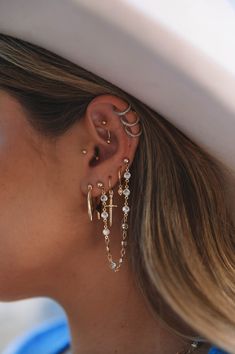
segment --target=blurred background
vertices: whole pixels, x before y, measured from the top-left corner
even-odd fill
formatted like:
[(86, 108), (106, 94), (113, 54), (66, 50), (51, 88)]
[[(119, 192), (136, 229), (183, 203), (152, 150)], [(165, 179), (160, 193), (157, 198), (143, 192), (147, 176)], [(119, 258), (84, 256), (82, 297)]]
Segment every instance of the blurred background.
[(16, 337), (25, 333), (34, 326), (50, 319), (61, 317), (66, 317), (65, 313), (63, 309), (58, 303), (51, 299), (46, 297), (35, 297), (35, 298), (10, 302), (0, 302), (0, 354), (6, 346)]

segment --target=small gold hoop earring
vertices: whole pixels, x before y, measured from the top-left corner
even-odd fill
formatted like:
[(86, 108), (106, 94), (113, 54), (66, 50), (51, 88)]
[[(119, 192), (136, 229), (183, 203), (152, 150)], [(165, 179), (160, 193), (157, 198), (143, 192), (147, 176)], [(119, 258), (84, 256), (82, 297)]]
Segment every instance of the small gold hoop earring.
[(88, 215), (91, 222), (93, 219), (93, 204), (91, 192), (92, 192), (93, 186), (90, 184), (88, 184), (87, 202), (88, 211)]

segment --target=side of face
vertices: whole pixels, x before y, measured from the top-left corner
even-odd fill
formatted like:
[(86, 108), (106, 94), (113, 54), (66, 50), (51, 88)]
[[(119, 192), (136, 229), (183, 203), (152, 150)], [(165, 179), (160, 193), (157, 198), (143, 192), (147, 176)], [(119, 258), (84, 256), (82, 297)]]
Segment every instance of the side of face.
[[(0, 301), (7, 301), (36, 296), (47, 296), (54, 297), (55, 292), (60, 293), (68, 282), (73, 285), (84, 281), (94, 273), (92, 260), (96, 266), (104, 257), (104, 241), (97, 234), (102, 235), (102, 223), (91, 223), (87, 214), (87, 186), (91, 183), (94, 187), (92, 191), (92, 198), (99, 198), (101, 192), (97, 186), (97, 181), (102, 181), (107, 192), (109, 185), (109, 174), (112, 181), (112, 188), (118, 188), (118, 171), (126, 156), (132, 162), (139, 142), (138, 138), (132, 139), (126, 133), (114, 110), (124, 111), (127, 102), (114, 95), (99, 95), (90, 102), (84, 115), (72, 127), (59, 137), (51, 139), (38, 132), (32, 127), (27, 118), (27, 113), (19, 102), (4, 91), (0, 91)], [(114, 226), (119, 236), (119, 220), (123, 216), (116, 214)], [(99, 151), (99, 160), (94, 164), (94, 153), (97, 146)], [(133, 122), (136, 118), (133, 112), (129, 112), (126, 118)], [(107, 129), (111, 130), (111, 143), (107, 145)], [(81, 152), (84, 147), (88, 151), (85, 156)], [(137, 133), (139, 127), (135, 125), (133, 133)], [(104, 119), (107, 123), (104, 128), (101, 124)], [(118, 239), (117, 245), (119, 253), (120, 244)]]
[(54, 270), (59, 269), (76, 250), (76, 257), (79, 257), (79, 241), (77, 230), (82, 233), (85, 218), (79, 215), (81, 200), (79, 189), (79, 164), (74, 168), (73, 149), (69, 150), (70, 143), (76, 144), (76, 128), (55, 142), (41, 136), (31, 127), (21, 105), (9, 95), (1, 90), (0, 95), (0, 301), (14, 300), (25, 297), (43, 294), (50, 286), (55, 277)]

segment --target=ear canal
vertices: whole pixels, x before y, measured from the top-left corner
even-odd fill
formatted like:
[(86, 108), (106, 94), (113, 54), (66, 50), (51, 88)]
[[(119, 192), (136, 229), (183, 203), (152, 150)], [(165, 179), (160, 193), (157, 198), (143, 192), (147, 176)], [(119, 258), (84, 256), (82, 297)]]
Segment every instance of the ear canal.
[(90, 162), (90, 164), (88, 165), (92, 166), (96, 165), (97, 161), (99, 161), (100, 157), (99, 147), (97, 146), (95, 146), (94, 151), (94, 156)]

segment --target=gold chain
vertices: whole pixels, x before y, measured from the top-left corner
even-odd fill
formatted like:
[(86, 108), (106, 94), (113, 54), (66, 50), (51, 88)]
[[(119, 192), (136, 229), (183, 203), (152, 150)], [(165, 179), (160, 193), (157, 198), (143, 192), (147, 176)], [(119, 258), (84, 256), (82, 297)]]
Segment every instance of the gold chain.
[[(126, 253), (126, 249), (127, 243), (126, 239), (128, 235), (127, 233), (128, 225), (127, 221), (128, 215), (130, 209), (128, 203), (128, 198), (130, 193), (129, 186), (129, 179), (131, 175), (129, 171), (128, 162), (126, 162), (126, 170), (124, 174), (125, 179), (124, 190), (122, 187), (120, 178), (119, 177), (120, 183), (118, 191), (119, 195), (124, 195), (124, 205), (122, 209), (124, 214), (122, 221), (122, 233), (121, 246), (120, 257), (117, 264), (113, 259), (112, 255), (110, 251), (110, 239), (109, 237), (110, 231), (108, 227), (108, 223), (107, 219), (108, 217), (107, 208), (113, 208), (112, 202), (112, 198), (110, 205), (106, 203), (108, 199), (106, 195), (104, 187), (102, 187), (102, 193), (101, 198), (103, 209), (101, 215), (103, 219), (104, 225), (103, 232), (106, 246), (107, 256), (108, 260), (110, 264), (110, 268), (116, 272), (119, 270), (123, 262), (123, 259)], [(112, 189), (109, 194), (111, 196), (114, 194)]]

